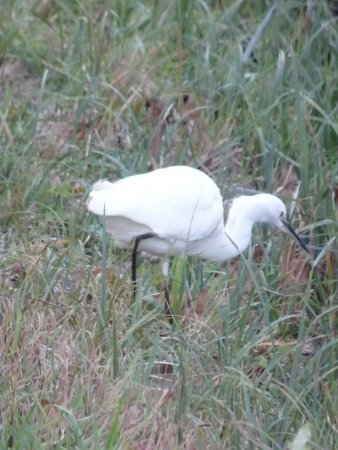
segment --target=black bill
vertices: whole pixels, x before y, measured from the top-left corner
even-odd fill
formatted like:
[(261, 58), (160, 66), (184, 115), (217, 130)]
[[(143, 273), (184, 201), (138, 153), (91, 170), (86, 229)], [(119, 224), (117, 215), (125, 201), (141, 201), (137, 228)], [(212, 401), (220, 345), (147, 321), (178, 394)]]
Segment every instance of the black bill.
[(291, 226), (288, 221), (284, 220), (283, 219), (283, 223), (284, 225), (290, 233), (296, 240), (302, 248), (302, 249), (308, 253), (310, 253), (308, 248), (305, 243), (303, 239), (301, 239)]

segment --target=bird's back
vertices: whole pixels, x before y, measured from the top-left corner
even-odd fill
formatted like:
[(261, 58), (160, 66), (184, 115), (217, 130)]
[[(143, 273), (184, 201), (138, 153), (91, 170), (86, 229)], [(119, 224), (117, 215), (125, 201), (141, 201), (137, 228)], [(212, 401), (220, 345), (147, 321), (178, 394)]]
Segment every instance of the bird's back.
[[(106, 181), (98, 181), (93, 187), (87, 202), (88, 209), (95, 214), (106, 217), (113, 235), (114, 222), (119, 225), (119, 232), (122, 236), (124, 221), (129, 225), (136, 224), (135, 232), (140, 234), (150, 231), (158, 236), (171, 242), (180, 241), (192, 241), (204, 239), (212, 234), (223, 220), (223, 208), (221, 195), (217, 186), (212, 179), (199, 170), (184, 166), (173, 166), (144, 174), (131, 176), (113, 183)], [(127, 239), (129, 240), (131, 230)]]

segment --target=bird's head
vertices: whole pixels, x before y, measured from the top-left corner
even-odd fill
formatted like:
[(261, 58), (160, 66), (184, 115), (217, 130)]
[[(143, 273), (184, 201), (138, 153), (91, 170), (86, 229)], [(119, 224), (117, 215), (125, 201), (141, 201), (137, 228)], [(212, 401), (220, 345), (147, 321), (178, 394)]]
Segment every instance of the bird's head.
[(307, 253), (310, 253), (304, 241), (300, 237), (294, 230), (290, 224), (287, 218), (287, 213), (286, 208), (282, 200), (275, 196), (270, 194), (256, 194), (257, 208), (256, 212), (260, 215), (259, 221), (267, 223), (276, 227), (282, 231), (292, 236)]

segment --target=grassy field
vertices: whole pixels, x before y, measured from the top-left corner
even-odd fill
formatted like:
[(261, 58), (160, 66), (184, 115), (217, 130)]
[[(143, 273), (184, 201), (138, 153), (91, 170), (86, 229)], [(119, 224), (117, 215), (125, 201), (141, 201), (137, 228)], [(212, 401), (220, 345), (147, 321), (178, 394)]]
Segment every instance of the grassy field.
[[(0, 9), (0, 449), (202, 449), (303, 449), (331, 450), (338, 449), (338, 319), (337, 308), (338, 88), (338, 51), (337, 2), (317, 1), (241, 1), (73, 0), (1, 0)], [(241, 258), (223, 265), (176, 258), (171, 267), (171, 286), (177, 321), (171, 326), (163, 315), (162, 277), (158, 261), (146, 258), (140, 265), (136, 305), (131, 305), (130, 254), (115, 248), (95, 217), (86, 212), (85, 202), (92, 182), (104, 177), (112, 180), (171, 164), (185, 164), (201, 168), (216, 180), (226, 200), (248, 189), (277, 193), (287, 203), (294, 227), (308, 242), (312, 256), (306, 255), (288, 237), (258, 226), (255, 230), (252, 249)]]

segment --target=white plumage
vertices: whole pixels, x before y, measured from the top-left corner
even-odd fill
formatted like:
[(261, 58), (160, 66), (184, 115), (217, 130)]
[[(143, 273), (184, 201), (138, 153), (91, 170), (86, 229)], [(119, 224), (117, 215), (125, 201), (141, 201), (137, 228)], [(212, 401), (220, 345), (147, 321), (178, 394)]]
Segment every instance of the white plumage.
[[(104, 216), (107, 231), (111, 234), (117, 246), (129, 249), (136, 237), (135, 254), (138, 246), (144, 251), (163, 258), (162, 270), (164, 275), (168, 277), (168, 256), (181, 254), (198, 256), (205, 259), (224, 261), (234, 257), (244, 251), (250, 243), (253, 225), (257, 222), (269, 223), (294, 236), (303, 248), (307, 251), (305, 244), (291, 228), (286, 219), (286, 208), (280, 199), (270, 194), (259, 194), (252, 196), (242, 196), (234, 199), (230, 210), (225, 228), (222, 196), (215, 182), (208, 176), (199, 170), (185, 166), (172, 166), (143, 174), (131, 176), (112, 183), (104, 180), (95, 183), (87, 201), (88, 210), (97, 215)], [(136, 255), (132, 264), (136, 264)], [(136, 278), (136, 266), (133, 270)]]
[(185, 252), (190, 255), (197, 244), (201, 244), (207, 248), (208, 241), (215, 239), (221, 225), (223, 229), (223, 209), (222, 198), (218, 188), (211, 178), (200, 171), (186, 166), (174, 166), (144, 174), (131, 176), (113, 183), (106, 181), (99, 181), (95, 183), (89, 197), (87, 204), (88, 209), (95, 214), (106, 217), (106, 227), (118, 246), (128, 248), (133, 238), (141, 234), (149, 232), (153, 233), (158, 237), (141, 242), (139, 247), (152, 254), (163, 256), (167, 254), (176, 255)]

